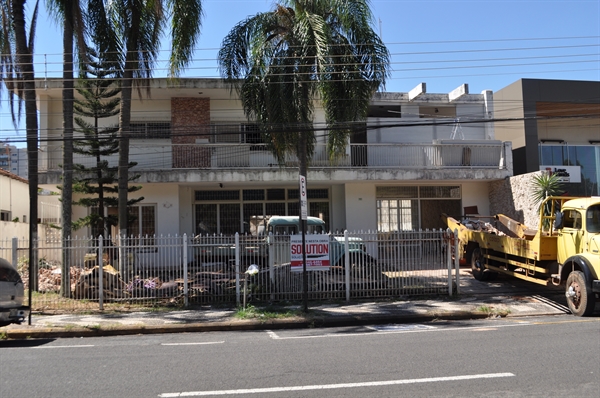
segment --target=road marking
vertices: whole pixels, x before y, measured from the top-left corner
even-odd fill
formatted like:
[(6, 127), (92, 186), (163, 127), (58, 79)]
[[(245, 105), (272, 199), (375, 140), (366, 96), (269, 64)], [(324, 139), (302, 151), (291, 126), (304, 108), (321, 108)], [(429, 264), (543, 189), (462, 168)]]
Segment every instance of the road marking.
[(380, 325), (366, 326), (370, 329), (378, 331), (400, 331), (419, 330), (433, 329), (437, 328), (434, 326), (419, 324), (391, 324), (389, 325)]
[[(426, 332), (435, 332), (458, 331), (473, 330), (478, 331), (482, 329), (482, 326), (465, 327), (442, 328), (431, 326), (421, 325), (425, 327), (415, 327), (419, 325), (412, 325), (412, 327), (407, 329), (393, 330), (381, 330), (356, 333), (335, 333), (337, 334), (328, 333), (320, 335), (302, 336), (296, 336), (282, 337), (270, 330), (266, 331), (271, 338), (275, 340), (307, 339), (337, 337), (337, 338), (344, 337), (369, 336), (378, 336), (392, 334), (417, 333)], [(521, 322), (523, 323), (496, 325), (494, 327), (495, 329), (507, 327), (530, 326), (535, 324), (527, 322)]]
[(180, 343), (161, 343), (161, 345), (166, 346), (176, 346), (195, 345), (205, 345), (218, 344), (222, 344), (225, 342), (223, 341), (216, 341), (214, 342), (200, 342)]
[(368, 387), (374, 387), (407, 384), (428, 383), (482, 379), (514, 377), (514, 373), (492, 373), (488, 374), (464, 375), (459, 376), (439, 377), (415, 379), (394, 380), (369, 382), (332, 384), (299, 386), (279, 387), (227, 390), (200, 391), (196, 391), (160, 394), (159, 397), (165, 398), (199, 396), (222, 395), (232, 395), (268, 393), (332, 389)]
[(84, 348), (93, 347), (96, 345), (67, 345), (63, 346), (42, 346), (32, 347), (30, 348), (37, 349), (47, 349), (66, 348)]

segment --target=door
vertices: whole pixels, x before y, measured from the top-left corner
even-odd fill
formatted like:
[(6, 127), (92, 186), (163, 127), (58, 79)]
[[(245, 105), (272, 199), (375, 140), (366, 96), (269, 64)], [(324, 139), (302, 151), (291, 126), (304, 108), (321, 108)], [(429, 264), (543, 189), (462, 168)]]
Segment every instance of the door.
[(564, 216), (563, 219), (563, 227), (559, 232), (557, 245), (558, 255), (558, 262), (563, 264), (567, 258), (576, 254), (582, 252), (583, 236), (582, 222), (583, 218), (581, 213), (577, 210), (573, 209), (568, 209), (563, 212)]

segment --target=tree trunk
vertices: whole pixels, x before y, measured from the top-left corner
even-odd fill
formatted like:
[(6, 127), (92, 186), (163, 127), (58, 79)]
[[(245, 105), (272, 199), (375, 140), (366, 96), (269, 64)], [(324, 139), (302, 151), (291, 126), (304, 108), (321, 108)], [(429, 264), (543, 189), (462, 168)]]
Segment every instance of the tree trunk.
[(62, 207), (62, 241), (63, 245), (61, 279), (61, 295), (64, 297), (70, 297), (70, 265), (71, 259), (70, 244), (70, 240), (72, 228), (72, 194), (73, 172), (73, 109), (74, 93), (73, 70), (73, 29), (71, 24), (65, 19), (63, 29), (63, 126), (64, 130), (63, 135), (63, 164), (62, 171), (63, 185), (61, 193)]
[(25, 0), (12, 0), (13, 26), (15, 34), (15, 43), (16, 57), (24, 84), (24, 96), (26, 119), (26, 134), (28, 158), (29, 190), (29, 213), (30, 217), (29, 224), (29, 302), (31, 306), (31, 290), (38, 290), (38, 274), (37, 251), (38, 229), (37, 231), (38, 215), (37, 207), (38, 201), (38, 126), (35, 84), (34, 76), (33, 55), (29, 50), (24, 13), (25, 5)]
[[(119, 234), (123, 237), (127, 236), (128, 220), (128, 210), (127, 206), (128, 200), (129, 139), (131, 110), (132, 89), (133, 83), (134, 70), (138, 67), (136, 45), (139, 38), (139, 31), (140, 15), (139, 10), (134, 9), (132, 10), (131, 25), (127, 40), (126, 47), (125, 67), (123, 73), (121, 92), (119, 129), (119, 151), (118, 174), (118, 212)], [(121, 248), (120, 259), (123, 263), (124, 254)], [(124, 273), (124, 269), (119, 270)], [(118, 265), (122, 268), (122, 264)]]

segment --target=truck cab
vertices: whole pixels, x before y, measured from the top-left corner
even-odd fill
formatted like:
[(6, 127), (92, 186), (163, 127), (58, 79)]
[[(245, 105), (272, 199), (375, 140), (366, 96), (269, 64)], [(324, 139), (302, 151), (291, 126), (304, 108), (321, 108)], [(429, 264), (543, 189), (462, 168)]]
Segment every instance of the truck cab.
[(564, 203), (560, 212), (556, 214), (554, 226), (558, 233), (557, 244), (557, 261), (560, 266), (558, 277), (561, 281), (566, 280), (566, 295), (571, 312), (579, 312), (583, 315), (589, 315), (594, 309), (595, 297), (600, 291), (600, 197), (572, 199)]

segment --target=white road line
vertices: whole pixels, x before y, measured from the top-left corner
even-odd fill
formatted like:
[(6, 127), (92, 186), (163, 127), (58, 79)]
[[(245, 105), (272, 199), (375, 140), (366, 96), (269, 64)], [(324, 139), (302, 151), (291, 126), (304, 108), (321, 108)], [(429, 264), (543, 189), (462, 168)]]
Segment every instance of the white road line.
[(222, 344), (225, 342), (223, 341), (216, 341), (214, 342), (200, 342), (180, 343), (161, 343), (161, 345), (166, 346), (176, 346), (195, 345), (205, 345), (218, 344)]
[(93, 347), (96, 345), (68, 345), (64, 346), (42, 346), (32, 347), (30, 348), (37, 349), (48, 349), (67, 348), (84, 348)]
[(263, 388), (228, 390), (198, 391), (159, 394), (159, 397), (165, 398), (199, 396), (222, 395), (232, 395), (285, 392), (333, 389), (368, 387), (374, 387), (406, 384), (427, 383), (481, 379), (512, 377), (516, 376), (512, 373), (491, 373), (489, 374), (483, 374), (428, 378), (382, 381), (355, 383), (297, 386)]
[[(308, 339), (321, 338), (338, 337), (336, 338), (344, 337), (367, 336), (376, 336), (392, 334), (418, 333), (425, 332), (443, 332), (450, 331), (473, 330), (478, 330), (483, 328), (480, 325), (475, 327), (466, 327), (444, 328), (420, 328), (408, 330), (380, 331), (375, 331), (356, 333), (345, 333), (327, 334), (307, 336), (300, 336), (282, 337), (270, 330), (266, 331), (271, 338), (275, 340)], [(499, 325), (495, 325), (494, 328), (525, 326), (535, 325), (533, 323), (525, 322), (523, 323)]]

